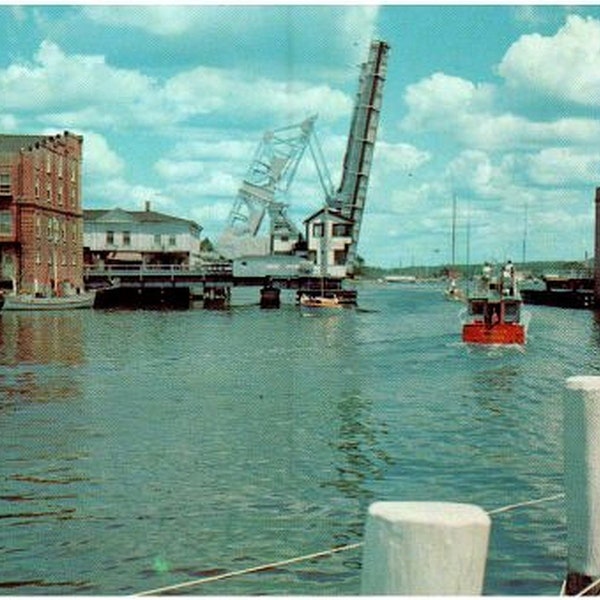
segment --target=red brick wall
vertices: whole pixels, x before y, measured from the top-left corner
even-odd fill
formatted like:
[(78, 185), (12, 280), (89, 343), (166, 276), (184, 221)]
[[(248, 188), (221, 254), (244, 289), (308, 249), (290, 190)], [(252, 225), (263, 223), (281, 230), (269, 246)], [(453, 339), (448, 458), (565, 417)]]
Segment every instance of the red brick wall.
[(26, 292), (39, 291), (49, 292), (53, 284), (61, 291), (66, 286), (83, 288), (83, 226), (81, 188), (82, 137), (66, 133), (62, 135), (47, 137), (16, 155), (14, 169), (18, 174), (15, 179), (14, 200), (17, 207), (17, 236), (21, 249), (20, 271), (18, 277), (20, 291)]

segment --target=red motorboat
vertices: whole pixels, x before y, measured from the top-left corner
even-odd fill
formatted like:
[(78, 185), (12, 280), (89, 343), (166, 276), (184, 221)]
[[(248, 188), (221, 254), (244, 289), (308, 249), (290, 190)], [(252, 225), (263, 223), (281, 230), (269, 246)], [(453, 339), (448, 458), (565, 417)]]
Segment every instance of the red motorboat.
[(522, 309), (522, 300), (518, 291), (514, 273), (514, 269), (510, 260), (499, 278), (492, 278), (490, 272), (488, 264), (485, 268), (478, 291), (467, 299), (468, 306), (463, 315), (462, 339), (464, 343), (477, 344), (510, 344), (523, 345), (526, 341), (528, 315), (524, 315)]

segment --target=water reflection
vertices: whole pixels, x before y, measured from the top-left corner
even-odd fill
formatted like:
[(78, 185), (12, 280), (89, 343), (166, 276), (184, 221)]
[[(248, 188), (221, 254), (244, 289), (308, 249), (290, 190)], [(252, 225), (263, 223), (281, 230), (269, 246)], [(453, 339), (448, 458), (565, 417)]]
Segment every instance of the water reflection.
[(481, 405), (493, 412), (501, 413), (502, 411), (500, 402), (504, 400), (510, 400), (514, 399), (516, 389), (516, 385), (520, 376), (520, 370), (517, 365), (503, 364), (490, 369), (474, 372), (471, 384), (473, 394)]
[(58, 363), (68, 365), (76, 365), (81, 363), (83, 359), (83, 312), (70, 311), (58, 314), (33, 313), (0, 313), (0, 365), (14, 365), (22, 362), (39, 364)]
[(339, 427), (337, 436), (329, 442), (329, 447), (333, 450), (336, 461), (334, 474), (331, 480), (322, 482), (323, 487), (333, 487), (349, 499), (359, 503), (354, 519), (347, 519), (344, 531), (339, 531), (333, 536), (337, 544), (345, 544), (354, 542), (362, 536), (364, 524), (364, 515), (369, 505), (376, 499), (371, 482), (381, 480), (385, 477), (387, 466), (393, 464), (392, 458), (383, 447), (383, 443), (389, 432), (386, 424), (373, 416), (372, 401), (355, 392), (342, 395), (337, 405)]
[(76, 398), (81, 396), (81, 386), (71, 368), (83, 363), (84, 350), (83, 345), (83, 316), (79, 311), (59, 314), (27, 313), (0, 313), (0, 413), (23, 401), (46, 402)]

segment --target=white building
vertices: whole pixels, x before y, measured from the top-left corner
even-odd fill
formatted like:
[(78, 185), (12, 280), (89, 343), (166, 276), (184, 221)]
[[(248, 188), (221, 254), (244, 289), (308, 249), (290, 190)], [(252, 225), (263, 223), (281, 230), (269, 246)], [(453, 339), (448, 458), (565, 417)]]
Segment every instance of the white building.
[(145, 211), (129, 211), (117, 208), (110, 210), (84, 210), (84, 251), (86, 264), (105, 264), (116, 263), (178, 265), (192, 266), (200, 262), (200, 236), (202, 228), (193, 221), (167, 215), (150, 210), (150, 206), (147, 202)]
[(335, 278), (342, 278), (346, 276), (346, 264), (349, 247), (351, 243), (352, 221), (344, 217), (339, 213), (329, 208), (322, 208), (305, 220), (307, 246), (308, 250), (308, 257), (315, 265), (315, 274)]

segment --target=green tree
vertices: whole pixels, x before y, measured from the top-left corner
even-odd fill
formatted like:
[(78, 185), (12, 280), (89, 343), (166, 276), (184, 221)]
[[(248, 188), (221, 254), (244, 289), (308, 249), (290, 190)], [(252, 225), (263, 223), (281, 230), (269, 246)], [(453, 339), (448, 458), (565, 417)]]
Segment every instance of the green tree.
[(213, 252), (214, 250), (214, 246), (208, 237), (205, 237), (200, 243), (200, 251), (203, 252)]

